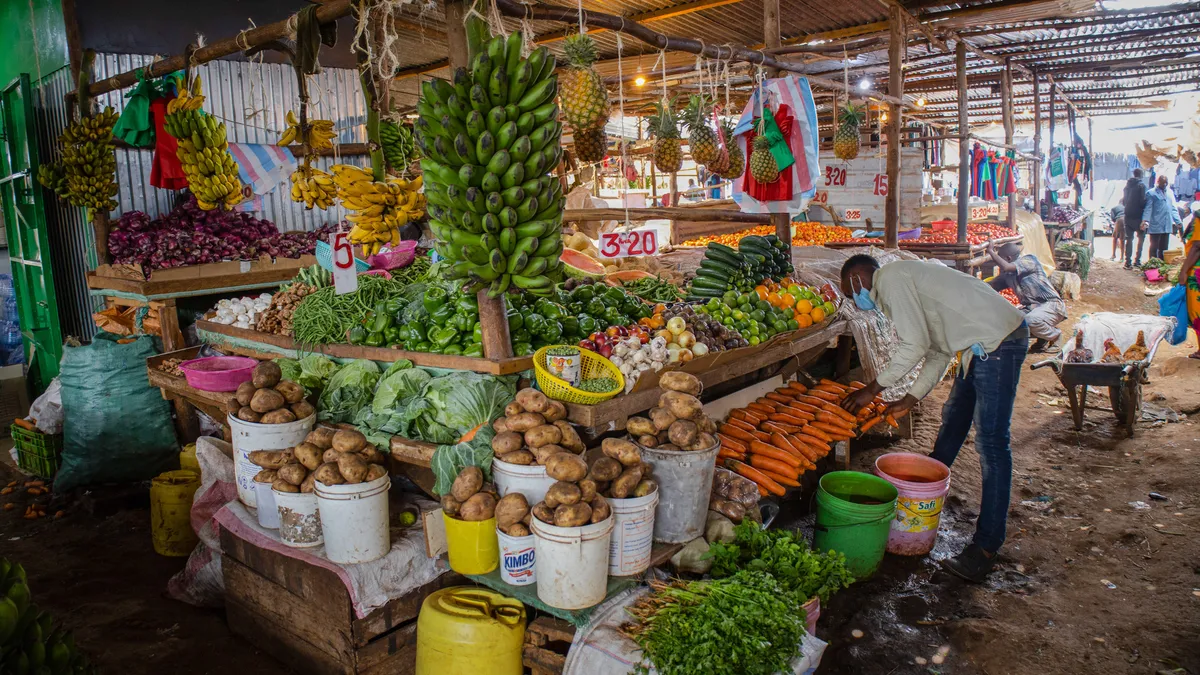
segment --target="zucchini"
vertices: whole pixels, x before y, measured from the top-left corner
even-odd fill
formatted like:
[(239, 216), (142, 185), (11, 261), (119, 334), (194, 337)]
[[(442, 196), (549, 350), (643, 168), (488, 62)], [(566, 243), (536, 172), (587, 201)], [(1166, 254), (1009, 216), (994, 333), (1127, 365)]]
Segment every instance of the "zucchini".
[(693, 293), (697, 289), (705, 289), (715, 291), (722, 295), (728, 288), (728, 284), (723, 282), (703, 277), (695, 277), (692, 282)]
[(721, 251), (713, 249), (709, 249), (705, 255), (705, 259), (718, 261), (736, 268), (744, 264), (744, 259), (740, 253)]
[(726, 276), (732, 276), (740, 271), (739, 268), (720, 261), (706, 258), (701, 261), (699, 269), (704, 270), (708, 270), (719, 273)]

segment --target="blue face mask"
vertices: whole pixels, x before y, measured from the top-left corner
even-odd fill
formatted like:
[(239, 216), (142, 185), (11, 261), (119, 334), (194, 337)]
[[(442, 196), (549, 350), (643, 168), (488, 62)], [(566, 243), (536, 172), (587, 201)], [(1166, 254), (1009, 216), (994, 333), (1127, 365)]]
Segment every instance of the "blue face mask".
[(851, 277), (852, 296), (857, 308), (864, 311), (871, 311), (877, 308), (876, 304), (871, 298), (868, 291), (860, 283), (858, 288), (854, 290), (854, 282), (859, 278)]

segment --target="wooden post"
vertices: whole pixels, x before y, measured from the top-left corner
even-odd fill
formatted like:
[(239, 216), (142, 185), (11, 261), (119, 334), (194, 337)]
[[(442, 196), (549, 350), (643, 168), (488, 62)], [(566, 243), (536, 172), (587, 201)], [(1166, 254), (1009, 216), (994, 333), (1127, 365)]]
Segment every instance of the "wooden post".
[[(1087, 119), (1088, 127), (1088, 152), (1094, 155), (1093, 140), (1093, 121), (1090, 115)], [(1094, 181), (1090, 175), (1089, 178), (1089, 198), (1094, 200)]]
[[(1041, 158), (1041, 103), (1039, 79), (1036, 68), (1032, 68), (1034, 117), (1034, 155)], [(1035, 162), (1031, 186), (1034, 211), (1040, 218), (1042, 197), (1041, 189), (1042, 177), (1045, 166), (1045, 161)]]
[[(763, 0), (764, 22), (764, 43), (767, 50), (781, 47), (780, 0)], [(781, 71), (777, 69), (770, 69), (768, 72), (770, 77), (778, 77)]]
[[(884, 236), (886, 248), (897, 248), (900, 211), (899, 201), (900, 193), (900, 133), (902, 122), (902, 111), (899, 105), (892, 103), (889, 107), (889, 117), (887, 127), (887, 192), (885, 206), (885, 221)], [(890, 95), (899, 99), (903, 97), (904, 79), (902, 68), (902, 60), (906, 44), (905, 18), (903, 9), (897, 4), (889, 8), (889, 75), (888, 86)]]
[(967, 244), (967, 238), (970, 167), (968, 114), (968, 96), (966, 62), (967, 47), (963, 40), (959, 39), (956, 44), (956, 70), (958, 101), (958, 129), (960, 149), (959, 156), (959, 185), (957, 199), (957, 244)]
[[(1005, 133), (1005, 142), (1008, 146), (1014, 143), (1014, 125), (1012, 95), (1012, 71), (1011, 62), (1006, 58), (1001, 83), (1003, 124)], [(1008, 211), (1006, 221), (1009, 228), (1015, 229), (1016, 220), (1015, 216), (1016, 206), (1016, 196), (1014, 192), (1007, 196), (1007, 205)]]
[[(1050, 158), (1054, 148), (1055, 116), (1055, 86), (1052, 81), (1048, 89), (1048, 102), (1049, 124), (1048, 146), (1049, 150), (1046, 156), (1046, 165), (1048, 166)], [(1046, 196), (1047, 208), (1052, 209), (1055, 201), (1052, 197), (1052, 192), (1047, 175)]]
[[(480, 290), (477, 294), (482, 335), (484, 357), (490, 359), (501, 359), (513, 356), (505, 303), (503, 298), (489, 298), (486, 290)], [(450, 68), (469, 67), (469, 56), (466, 30), (464, 24), (464, 0), (443, 0)]]
[(677, 176), (677, 172), (670, 172), (670, 183), (669, 188), (670, 202), (669, 206), (674, 207), (678, 206), (679, 196)]

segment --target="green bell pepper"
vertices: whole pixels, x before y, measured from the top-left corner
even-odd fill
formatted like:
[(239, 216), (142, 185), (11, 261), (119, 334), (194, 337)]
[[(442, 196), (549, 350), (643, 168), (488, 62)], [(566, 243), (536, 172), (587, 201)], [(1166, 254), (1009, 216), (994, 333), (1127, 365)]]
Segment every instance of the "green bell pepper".
[(473, 344), (463, 349), (463, 355), (473, 357), (479, 358), (483, 356), (483, 349), (481, 344)]
[(436, 344), (431, 344), (429, 348), (426, 350), (428, 353), (439, 354), (444, 353), (444, 347)]
[(607, 308), (604, 302), (601, 299), (595, 298), (586, 303), (586, 313), (599, 319), (603, 317)]
[(383, 346), (385, 339), (383, 332), (369, 332), (364, 341), (364, 345), (372, 347), (378, 347)]
[(430, 312), (430, 319), (433, 326), (443, 327), (447, 326), (450, 320), (455, 315), (456, 311), (454, 304), (446, 303), (436, 308)]
[(432, 314), (436, 310), (446, 304), (447, 294), (445, 290), (439, 287), (434, 286), (427, 289), (422, 298), (422, 303), (426, 310)]
[(381, 313), (377, 312), (371, 324), (371, 332), (378, 333), (382, 333), (393, 326), (393, 319), (390, 313), (383, 312)]
[(577, 318), (579, 326), (579, 334), (585, 337), (597, 331), (597, 321), (586, 314), (580, 314)]
[(607, 301), (618, 304), (623, 302), (627, 296), (621, 289), (614, 287), (610, 287), (605, 291), (604, 295)]
[(402, 340), (400, 336), (401, 328), (393, 325), (388, 327), (384, 332), (386, 345), (393, 345), (402, 342)]
[(543, 328), (547, 320), (542, 315), (535, 313), (531, 313), (525, 316), (525, 328), (532, 334), (538, 334)]
[(593, 299), (595, 292), (594, 288), (590, 285), (587, 285), (578, 287), (571, 293), (573, 300), (585, 303)]
[(558, 304), (541, 298), (535, 305), (535, 310), (548, 320), (560, 320), (566, 313), (565, 308)]
[(547, 319), (543, 328), (538, 332), (534, 334), (549, 343), (556, 343), (563, 337), (563, 326), (559, 321)]
[(473, 294), (459, 296), (455, 303), (456, 308), (459, 312), (468, 313), (473, 312), (478, 314), (478, 301), (477, 296)]
[(610, 307), (604, 311), (604, 320), (607, 321), (609, 326), (613, 326), (624, 325), (628, 322), (625, 315), (616, 307)]
[(411, 350), (419, 352), (430, 352), (432, 347), (431, 343), (425, 340), (421, 340), (410, 346)]
[(475, 321), (472, 331), (472, 341), (475, 343), (482, 343), (482, 329), (481, 322)]
[(463, 354), (463, 348), (458, 345), (452, 344), (444, 347), (442, 353), (449, 355), (459, 355)]
[(510, 334), (519, 330), (524, 326), (524, 316), (518, 312), (510, 310), (507, 316)]
[(513, 344), (514, 354), (518, 356), (525, 356), (530, 355), (535, 351), (529, 342), (518, 342)]
[(367, 335), (367, 330), (362, 326), (354, 326), (349, 331), (348, 339), (351, 344), (360, 345), (365, 342)]
[(470, 332), (473, 326), (478, 320), (477, 315), (468, 314), (459, 312), (455, 314), (448, 324), (460, 332)]
[(435, 328), (429, 332), (429, 336), (434, 345), (441, 347), (448, 345), (453, 342), (458, 335), (458, 331), (451, 327), (442, 327), (440, 328)]
[(514, 344), (520, 342), (532, 342), (532, 337), (531, 332), (526, 328), (521, 328), (511, 333), (511, 339)]
[(564, 336), (575, 337), (580, 336), (580, 322), (578, 318), (569, 315), (561, 318), (560, 323), (562, 327), (562, 333)]
[(408, 341), (422, 342), (427, 340), (427, 334), (425, 324), (414, 321), (405, 325), (405, 327), (409, 333)]
[(406, 303), (398, 298), (393, 298), (386, 301), (386, 307), (387, 313), (394, 316), (400, 313)]

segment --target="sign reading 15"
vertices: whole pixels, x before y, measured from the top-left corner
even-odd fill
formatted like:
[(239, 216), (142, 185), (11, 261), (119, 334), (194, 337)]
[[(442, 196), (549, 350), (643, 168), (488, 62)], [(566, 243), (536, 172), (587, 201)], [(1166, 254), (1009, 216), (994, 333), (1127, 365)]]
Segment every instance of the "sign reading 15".
[(617, 232), (601, 233), (600, 238), (599, 254), (603, 258), (614, 258), (657, 254), (658, 250), (656, 231), (650, 228), (624, 232)]

